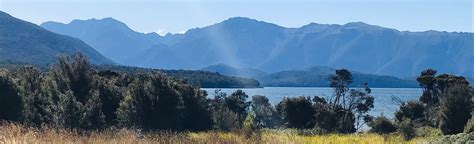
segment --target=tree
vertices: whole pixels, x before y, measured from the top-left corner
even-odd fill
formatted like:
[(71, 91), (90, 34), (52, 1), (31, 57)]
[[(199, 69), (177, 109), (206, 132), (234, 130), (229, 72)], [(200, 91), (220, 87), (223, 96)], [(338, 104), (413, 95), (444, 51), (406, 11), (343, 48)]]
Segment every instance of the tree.
[[(346, 127), (343, 129), (339, 129), (340, 132), (347, 133), (355, 132), (355, 130), (360, 128), (363, 124), (367, 122), (372, 118), (368, 115), (368, 111), (373, 108), (374, 98), (370, 95), (371, 91), (367, 83), (362, 84), (362, 89), (350, 89), (349, 86), (352, 82), (352, 74), (348, 70), (344, 69), (339, 69), (341, 70), (336, 70), (336, 74), (330, 76), (330, 80), (331, 84), (330, 85), (334, 90), (334, 95), (330, 98), (329, 104), (333, 110), (338, 110), (338, 113), (342, 114), (339, 120), (339, 125)], [(353, 127), (356, 126), (356, 128)]]
[(240, 128), (239, 120), (237, 114), (233, 112), (233, 111), (229, 109), (226, 103), (227, 94), (222, 92), (219, 89), (215, 91), (214, 97), (211, 101), (212, 117), (214, 125), (214, 128), (225, 131), (229, 131), (231, 130)]
[(80, 54), (77, 54), (71, 57), (60, 57), (58, 64), (54, 65), (46, 75), (42, 84), (42, 93), (47, 97), (50, 104), (46, 107), (52, 117), (52, 123), (58, 127), (92, 129), (98, 129), (104, 127), (104, 117), (101, 108), (100, 94), (98, 88), (98, 81), (99, 79), (96, 71), (92, 69), (86, 57)]
[(429, 124), (426, 119), (425, 113), (426, 109), (426, 108), (423, 103), (422, 103), (418, 101), (409, 101), (407, 102), (402, 102), (399, 108), (395, 113), (395, 117), (398, 122), (400, 122), (404, 120), (405, 119), (409, 119), (415, 124), (419, 126), (425, 126)]
[(5, 76), (0, 76), (0, 120), (15, 121), (16, 121), (20, 120), (22, 108), (22, 100), (20, 96), (19, 94), (18, 96), (18, 90), (16, 86), (9, 77)]
[(254, 114), (257, 122), (260, 126), (270, 128), (276, 128), (279, 122), (277, 113), (275, 109), (269, 102), (268, 98), (264, 96), (258, 95), (256, 95), (252, 97), (251, 107)]
[(397, 131), (397, 128), (395, 124), (387, 118), (383, 116), (380, 116), (375, 118), (370, 122), (367, 125), (371, 127), (370, 132), (381, 134), (388, 134)]
[(250, 105), (250, 103), (245, 101), (248, 97), (249, 96), (242, 91), (243, 90), (238, 90), (234, 92), (229, 96), (225, 98), (225, 102), (227, 107), (232, 111), (237, 114), (237, 116), (239, 120), (239, 125), (243, 125), (242, 124), (244, 120), (247, 115), (247, 109)]
[(19, 94), (21, 95), (23, 102), (22, 121), (28, 125), (39, 126), (43, 123), (47, 123), (47, 122), (51, 121), (51, 114), (48, 110), (48, 105), (50, 105), (50, 101), (47, 97), (43, 95), (42, 87), (43, 79), (43, 73), (38, 69), (31, 66), (26, 66), (20, 68), (14, 72), (14, 75), (12, 75), (19, 90)]
[(463, 132), (464, 126), (471, 116), (471, 104), (472, 96), (469, 89), (468, 85), (462, 84), (457, 84), (447, 88), (446, 91), (444, 91), (440, 106), (440, 128), (444, 134), (455, 134)]
[(139, 75), (130, 85), (124, 100), (120, 105), (118, 112), (119, 120), (123, 126), (132, 127), (137, 127), (149, 130), (180, 130), (180, 110), (183, 109), (178, 107), (180, 97), (177, 91), (173, 87), (173, 82), (171, 81), (161, 73), (153, 73), (148, 75), (144, 74)]
[(277, 109), (278, 113), (282, 116), (286, 126), (290, 128), (301, 128), (299, 129), (308, 128), (313, 128), (314, 126), (313, 120), (314, 118), (314, 110), (312, 106), (311, 100), (307, 97), (299, 96), (301, 97), (285, 98), (277, 105)]

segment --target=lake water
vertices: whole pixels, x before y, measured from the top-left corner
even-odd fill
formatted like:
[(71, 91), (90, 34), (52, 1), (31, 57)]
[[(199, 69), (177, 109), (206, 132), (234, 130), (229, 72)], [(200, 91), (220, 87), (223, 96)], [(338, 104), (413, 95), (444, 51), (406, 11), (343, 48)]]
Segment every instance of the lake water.
[[(394, 113), (399, 107), (399, 103), (394, 101), (393, 98), (396, 97), (403, 101), (413, 100), (417, 100), (422, 93), (422, 89), (418, 88), (371, 88), (375, 101), (374, 103), (374, 107), (369, 113), (374, 116), (382, 114), (387, 117), (392, 118)], [(333, 92), (333, 88), (311, 87), (267, 87), (263, 88), (241, 88), (250, 98), (254, 95), (262, 95), (267, 96), (271, 103), (275, 105), (285, 97), (308, 96), (322, 96), (327, 97), (331, 96)], [(222, 88), (221, 91), (230, 94), (239, 89), (233, 88)], [(214, 95), (215, 88), (202, 88), (208, 92), (210, 98), (212, 98)]]

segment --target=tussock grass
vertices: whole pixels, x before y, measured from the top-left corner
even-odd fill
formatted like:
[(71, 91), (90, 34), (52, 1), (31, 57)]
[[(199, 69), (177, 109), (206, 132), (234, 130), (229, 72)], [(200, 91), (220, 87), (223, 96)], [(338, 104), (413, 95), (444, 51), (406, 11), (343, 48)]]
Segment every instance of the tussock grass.
[(219, 144), (223, 143), (236, 144), (247, 144), (258, 143), (277, 144), (281, 143), (288, 144), (311, 143), (321, 144), (358, 143), (370, 144), (377, 143), (429, 143), (423, 138), (416, 138), (410, 141), (405, 141), (402, 137), (395, 134), (391, 135), (381, 135), (365, 133), (353, 134), (340, 134), (318, 135), (299, 135), (297, 130), (265, 130), (251, 135), (247, 135), (237, 132), (219, 132), (215, 131), (203, 132), (185, 132), (181, 133), (169, 132), (141, 133), (140, 131), (124, 129), (111, 129), (100, 131), (85, 132), (81, 131), (57, 129), (48, 127), (40, 129), (33, 128), (11, 123), (5, 123), (0, 126), (0, 143), (120, 143), (126, 144), (131, 143), (170, 143), (191, 144), (198, 143)]

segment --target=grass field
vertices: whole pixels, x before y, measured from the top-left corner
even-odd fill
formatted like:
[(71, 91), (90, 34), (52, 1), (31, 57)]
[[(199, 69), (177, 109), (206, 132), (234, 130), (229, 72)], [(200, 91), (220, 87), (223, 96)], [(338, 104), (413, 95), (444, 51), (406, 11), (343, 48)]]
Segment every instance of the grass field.
[(298, 143), (319, 143), (323, 144), (340, 143), (399, 143), (429, 143), (430, 138), (423, 138), (419, 137), (409, 141), (405, 141), (402, 137), (395, 134), (387, 135), (381, 135), (365, 133), (341, 135), (337, 134), (309, 136), (298, 135), (296, 130), (265, 130), (257, 134), (253, 134), (249, 136), (235, 132), (217, 132), (213, 131), (194, 133), (179, 133), (167, 132), (147, 133), (143, 134), (139, 132), (130, 130), (107, 130), (99, 132), (91, 132), (86, 134), (80, 131), (64, 130), (59, 130), (51, 128), (37, 129), (24, 127), (16, 124), (3, 124), (0, 128), (0, 143), (181, 143), (185, 144), (192, 143), (234, 143), (238, 144), (257, 143), (263, 143), (274, 144), (283, 143), (287, 144)]

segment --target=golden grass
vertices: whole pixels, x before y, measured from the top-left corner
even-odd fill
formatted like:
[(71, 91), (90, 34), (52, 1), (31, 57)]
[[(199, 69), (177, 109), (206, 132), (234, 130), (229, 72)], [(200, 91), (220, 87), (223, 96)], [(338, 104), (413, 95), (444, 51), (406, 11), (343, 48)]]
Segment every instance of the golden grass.
[(390, 143), (428, 143), (427, 139), (421, 138), (416, 138), (410, 141), (404, 141), (402, 137), (394, 134), (382, 136), (382, 135), (364, 133), (356, 134), (337, 134), (310, 136), (298, 135), (295, 130), (264, 130), (263, 132), (247, 137), (243, 134), (237, 133), (209, 131), (211, 132), (183, 133), (164, 132), (140, 134), (140, 132), (129, 130), (107, 130), (99, 132), (90, 132), (86, 134), (77, 131), (67, 130), (60, 130), (52, 128), (48, 128), (38, 129), (25, 127), (15, 124), (4, 124), (0, 126), (0, 143), (94, 143), (162, 143), (178, 143), (182, 144), (201, 143), (218, 144), (222, 143), (237, 144), (265, 143), (270, 144), (277, 144), (281, 143), (286, 144), (312, 143), (319, 144), (337, 144), (341, 143), (346, 144), (361, 143), (365, 144)]

